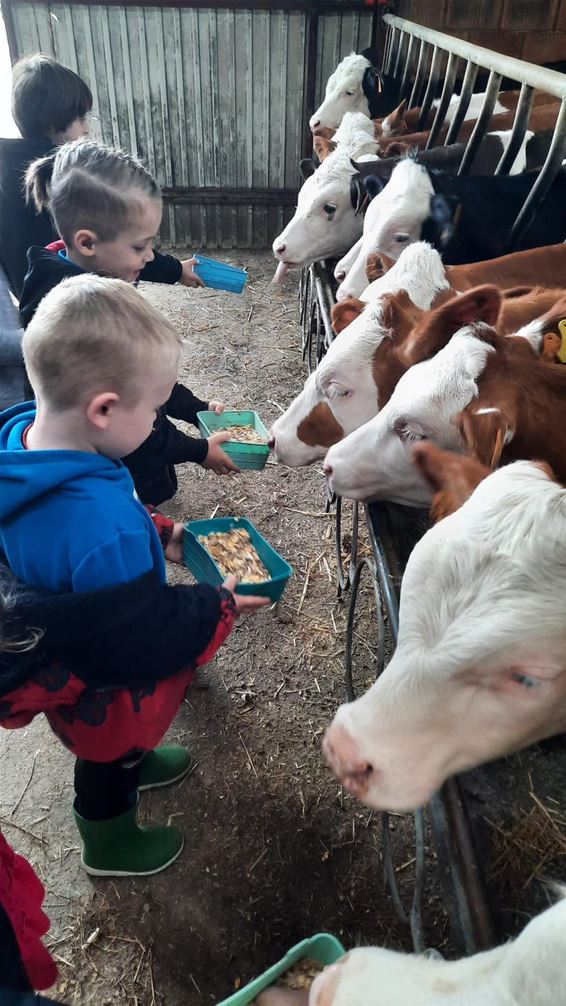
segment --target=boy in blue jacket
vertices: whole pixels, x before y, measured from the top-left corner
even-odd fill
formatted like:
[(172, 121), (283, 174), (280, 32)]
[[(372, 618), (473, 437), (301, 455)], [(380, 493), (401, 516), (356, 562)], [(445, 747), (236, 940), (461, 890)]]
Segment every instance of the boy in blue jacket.
[[(61, 283), (45, 297), (24, 336), (24, 359), (38, 402), (14, 407), (0, 417), (0, 546), (13, 573), (29, 587), (57, 592), (82, 592), (126, 584), (151, 571), (165, 582), (163, 548), (150, 515), (136, 496), (130, 474), (119, 458), (132, 452), (150, 434), (158, 409), (168, 398), (176, 379), (180, 348), (176, 330), (126, 282), (82, 274)], [(165, 868), (177, 858), (183, 846), (182, 834), (172, 827), (141, 828), (136, 821), (138, 788), (169, 784), (187, 775), (191, 758), (183, 748), (154, 750), (170, 725), (194, 673), (194, 664), (149, 687), (105, 688), (102, 668), (99, 688), (66, 671), (55, 672), (47, 682), (33, 680), (9, 696), (16, 717), (44, 705), (50, 724), (77, 756), (75, 816), (83, 842), (83, 866), (94, 875), (147, 875)], [(236, 615), (268, 603), (268, 599), (234, 595), (235, 579), (231, 576), (220, 590), (202, 598), (204, 619), (214, 612), (215, 629), (204, 651), (196, 659), (197, 665), (208, 661), (230, 632)], [(182, 527), (175, 524), (165, 555), (179, 558)], [(196, 631), (198, 626), (172, 623), (171, 633)]]

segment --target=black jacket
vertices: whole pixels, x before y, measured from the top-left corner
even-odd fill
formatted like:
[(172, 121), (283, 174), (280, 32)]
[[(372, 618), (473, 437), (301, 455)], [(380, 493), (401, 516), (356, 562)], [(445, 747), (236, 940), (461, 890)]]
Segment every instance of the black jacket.
[(0, 139), (0, 265), (6, 274), (12, 292), (19, 301), (27, 268), (27, 250), (33, 245), (46, 245), (58, 237), (50, 213), (46, 211), (37, 214), (32, 206), (26, 204), (23, 189), (25, 171), (31, 162), (49, 154), (53, 148), (51, 141), (42, 139)]
[[(123, 459), (131, 474), (139, 497), (143, 503), (158, 505), (173, 496), (177, 488), (175, 465), (186, 462), (201, 463), (206, 457), (209, 448), (206, 439), (188, 437), (168, 420), (168, 416), (197, 425), (196, 412), (208, 410), (208, 402), (201, 400), (181, 384), (176, 384), (168, 402), (159, 410), (152, 434), (136, 451)], [(43, 297), (65, 278), (82, 274), (83, 270), (62, 255), (44, 248), (33, 247), (28, 250), (28, 267), (20, 302), (20, 315), (23, 327), (27, 327)], [(177, 281), (181, 273), (181, 263), (173, 256), (156, 253), (154, 260), (146, 266), (139, 279), (172, 284)]]
[(221, 617), (221, 601), (232, 597), (227, 591), (203, 583), (192, 586), (163, 584), (153, 570), (126, 584), (91, 592), (63, 594), (49, 594), (32, 591), (13, 578), (5, 566), (0, 567), (0, 640), (7, 641), (28, 638), (30, 629), (37, 628), (43, 633), (36, 646), (30, 650), (0, 650), (0, 697), (8, 694), (54, 663), (61, 663), (89, 686), (98, 688), (131, 688), (160, 681), (191, 665), (206, 648), (213, 637)]

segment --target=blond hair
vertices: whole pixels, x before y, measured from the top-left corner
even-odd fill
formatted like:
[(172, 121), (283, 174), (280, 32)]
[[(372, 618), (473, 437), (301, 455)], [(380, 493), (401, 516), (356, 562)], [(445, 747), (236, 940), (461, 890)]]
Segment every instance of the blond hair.
[(33, 388), (40, 399), (59, 412), (74, 407), (103, 391), (115, 391), (128, 405), (138, 401), (147, 374), (167, 349), (178, 358), (181, 340), (175, 328), (133, 288), (122, 280), (103, 278), (91, 273), (66, 279), (47, 294), (40, 304), (23, 337), (24, 360)]
[(161, 204), (161, 194), (158, 184), (139, 160), (124, 151), (106, 146), (96, 141), (87, 141), (83, 139), (61, 145), (55, 153), (35, 161), (28, 167), (25, 178), (26, 201), (33, 204), (38, 212), (49, 208), (61, 238), (69, 245), (76, 230), (83, 229), (93, 230), (101, 241), (112, 241), (127, 229), (139, 208), (140, 201), (144, 196)]

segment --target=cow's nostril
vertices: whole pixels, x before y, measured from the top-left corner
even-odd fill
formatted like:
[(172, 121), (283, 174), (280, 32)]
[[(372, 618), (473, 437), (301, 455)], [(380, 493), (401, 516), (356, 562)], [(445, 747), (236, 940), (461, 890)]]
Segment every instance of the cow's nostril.
[(277, 246), (275, 250), (277, 254), (281, 254), (285, 251), (286, 247), (286, 245), (282, 244), (284, 245)]
[(342, 283), (346, 277), (346, 273), (342, 271), (337, 271), (336, 270), (335, 275), (336, 280), (340, 283)]
[(317, 120), (311, 124), (311, 128), (315, 128), (319, 126), (320, 124), (320, 120)]
[(323, 465), (323, 470), (324, 472), (327, 476), (331, 475), (333, 470), (331, 465), (329, 463), (325, 462)]
[(268, 441), (268, 447), (272, 450), (274, 449), (275, 445), (275, 437), (271, 437)]

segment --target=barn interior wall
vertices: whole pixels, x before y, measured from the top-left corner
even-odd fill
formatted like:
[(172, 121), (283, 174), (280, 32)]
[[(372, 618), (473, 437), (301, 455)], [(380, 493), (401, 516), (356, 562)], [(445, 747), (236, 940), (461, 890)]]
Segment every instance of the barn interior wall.
[[(17, 56), (43, 51), (78, 72), (93, 90), (95, 121), (92, 133), (139, 156), (168, 192), (163, 216), (162, 243), (186, 249), (268, 247), (293, 213), (293, 205), (261, 205), (251, 196), (247, 203), (245, 190), (297, 191), (299, 187), (298, 164), (304, 152), (308, 123), (302, 121), (308, 50), (308, 15), (303, 11), (247, 10), (235, 2), (233, 10), (193, 9), (170, 6), (106, 6), (95, 4), (9, 1)], [(327, 78), (343, 56), (370, 45), (372, 14), (361, 11), (320, 15), (318, 23), (315, 83), (315, 102), (322, 96)], [(198, 200), (198, 191), (208, 188), (239, 192), (237, 206), (187, 203), (187, 189)], [(184, 191), (185, 198), (175, 198), (175, 189)]]
[(397, 0), (394, 14), (412, 21), (454, 35), (478, 45), (537, 64), (566, 60), (566, 0)]

